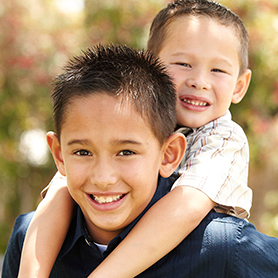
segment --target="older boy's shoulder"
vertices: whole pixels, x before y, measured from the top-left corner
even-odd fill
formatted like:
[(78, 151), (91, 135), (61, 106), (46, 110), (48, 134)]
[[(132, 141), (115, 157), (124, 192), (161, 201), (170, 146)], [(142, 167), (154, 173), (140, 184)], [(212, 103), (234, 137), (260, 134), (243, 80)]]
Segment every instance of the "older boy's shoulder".
[(246, 233), (246, 229), (250, 233), (257, 232), (253, 224), (249, 223), (247, 220), (238, 218), (227, 214), (221, 213), (216, 213), (213, 209), (202, 221), (197, 229), (200, 229), (198, 233), (202, 234), (202, 242), (203, 248), (209, 248), (210, 250), (214, 250), (214, 252), (224, 252), (228, 251), (229, 255), (235, 255), (238, 249), (238, 247), (242, 238)]
[(16, 218), (13, 230), (12, 235), (18, 244), (19, 248), (22, 249), (22, 247), (27, 230), (30, 223), (33, 217), (34, 213), (35, 212), (31, 212), (24, 214), (20, 215)]

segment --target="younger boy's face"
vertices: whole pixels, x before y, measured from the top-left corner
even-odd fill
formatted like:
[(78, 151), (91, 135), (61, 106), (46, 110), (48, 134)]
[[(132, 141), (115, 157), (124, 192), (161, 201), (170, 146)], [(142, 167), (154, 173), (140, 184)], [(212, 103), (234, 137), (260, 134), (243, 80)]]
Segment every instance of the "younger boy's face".
[(102, 244), (106, 244), (139, 215), (151, 200), (157, 187), (157, 180), (160, 166), (163, 158), (162, 147), (147, 123), (133, 107), (127, 103), (121, 104), (119, 99), (103, 93), (73, 100), (67, 108), (65, 121), (62, 127), (60, 140), (61, 154), (64, 166), (58, 170), (67, 176), (68, 188), (73, 198), (80, 206), (84, 215), (89, 233), (94, 241)]
[(170, 26), (168, 32), (168, 36), (165, 41), (159, 54), (160, 58), (169, 66), (169, 70), (176, 86), (178, 102), (177, 105), (177, 120), (179, 125), (195, 128), (199, 127), (225, 114), (232, 102), (240, 102), (235, 98), (235, 94), (240, 86), (238, 77), (240, 68), (238, 52), (239, 48), (239, 42), (233, 31), (233, 29), (222, 25), (213, 19), (207, 18), (203, 16), (195, 17), (184, 16), (176, 19)]

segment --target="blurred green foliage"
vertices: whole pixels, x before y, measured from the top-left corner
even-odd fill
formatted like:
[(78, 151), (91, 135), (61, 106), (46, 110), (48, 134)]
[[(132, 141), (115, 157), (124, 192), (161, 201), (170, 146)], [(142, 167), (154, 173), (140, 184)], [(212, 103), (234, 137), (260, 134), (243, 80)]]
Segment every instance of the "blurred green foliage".
[[(52, 79), (59, 73), (60, 69), (68, 58), (80, 52), (80, 50), (98, 43), (120, 43), (143, 49), (146, 45), (149, 26), (156, 13), (170, 1), (163, 0), (85, 0), (83, 12), (69, 12), (59, 9), (55, 0), (38, 1), (34, 0), (10, 0), (0, 2), (0, 191), (0, 253), (4, 252), (15, 217), (19, 214), (35, 209), (39, 199), (39, 192), (48, 183), (55, 172), (55, 167), (49, 151), (43, 161), (36, 161), (32, 156), (40, 153), (43, 147), (28, 139), (32, 149), (22, 143), (26, 131), (42, 130), (44, 132), (53, 129), (50, 93)], [(278, 83), (278, 4), (276, 0), (220, 0), (220, 2), (239, 14), (245, 23), (250, 35), (250, 67), (252, 71), (252, 81), (247, 95), (241, 103), (231, 107), (234, 120), (241, 124), (247, 134), (250, 144), (251, 161), (250, 166), (250, 186), (254, 191), (254, 201), (251, 213), (251, 220), (259, 230), (268, 234), (278, 236), (278, 174), (276, 170), (278, 163)], [(67, 7), (72, 2), (80, 1), (67, 1)]]

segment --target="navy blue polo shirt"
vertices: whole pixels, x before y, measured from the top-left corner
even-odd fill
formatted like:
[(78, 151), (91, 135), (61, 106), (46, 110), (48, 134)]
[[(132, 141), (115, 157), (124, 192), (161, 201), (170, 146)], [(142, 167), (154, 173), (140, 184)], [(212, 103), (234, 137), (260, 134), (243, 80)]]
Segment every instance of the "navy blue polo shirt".
[[(278, 239), (267, 236), (258, 232), (253, 225), (244, 220), (211, 211), (194, 231), (178, 246), (167, 255), (137, 277), (162, 278), (241, 278), (278, 277)], [(172, 183), (169, 179), (160, 178), (157, 190), (152, 200), (144, 212), (109, 243), (107, 249), (102, 256), (97, 246), (91, 242), (85, 228), (83, 215), (80, 209), (72, 222), (63, 246), (51, 273), (50, 277), (80, 278), (88, 276), (123, 239), (149, 207), (166, 194), (170, 190)], [(27, 228), (34, 213), (28, 213), (17, 218), (7, 249), (3, 266), (2, 278), (16, 278), (18, 271), (22, 247)]]

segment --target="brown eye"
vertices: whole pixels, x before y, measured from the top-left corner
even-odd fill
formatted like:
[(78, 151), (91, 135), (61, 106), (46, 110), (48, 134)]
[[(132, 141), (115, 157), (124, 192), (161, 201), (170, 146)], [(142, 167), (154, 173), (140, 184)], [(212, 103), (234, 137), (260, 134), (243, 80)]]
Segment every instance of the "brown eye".
[(89, 151), (85, 150), (79, 150), (74, 153), (75, 154), (79, 156), (91, 156), (92, 155)]
[(189, 67), (190, 68), (191, 67), (190, 64), (186, 63), (179, 62), (177, 63), (176, 64), (183, 67)]
[(124, 150), (118, 153), (120, 154), (117, 155), (123, 156), (127, 156), (135, 154), (136, 153), (130, 150)]
[(223, 70), (217, 69), (212, 69), (213, 72), (225, 73)]

